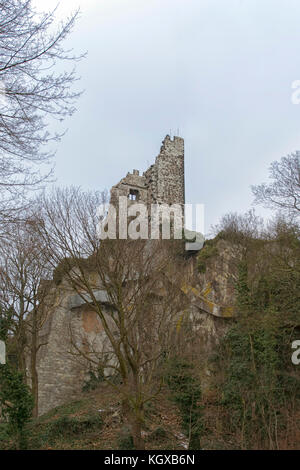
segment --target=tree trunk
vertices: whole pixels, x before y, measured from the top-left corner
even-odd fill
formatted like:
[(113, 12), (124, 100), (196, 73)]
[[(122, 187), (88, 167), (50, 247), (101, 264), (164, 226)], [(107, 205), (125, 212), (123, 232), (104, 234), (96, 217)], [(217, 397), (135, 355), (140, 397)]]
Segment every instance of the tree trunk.
[(145, 448), (145, 443), (141, 433), (142, 429), (141, 428), (141, 421), (138, 415), (133, 417), (132, 429), (134, 446), (136, 450), (144, 450)]
[(141, 398), (139, 379), (138, 373), (134, 370), (133, 377), (133, 383), (132, 381), (133, 389), (133, 395), (135, 399), (135, 407), (133, 411), (132, 422), (132, 430), (134, 446), (136, 450), (145, 450), (145, 443), (142, 437), (143, 410), (143, 406), (141, 405), (140, 396)]
[(131, 431), (132, 436), (135, 450), (145, 450), (145, 445), (144, 440), (142, 437), (142, 410), (132, 410), (132, 406), (127, 398), (122, 399), (122, 416), (125, 424), (127, 424)]

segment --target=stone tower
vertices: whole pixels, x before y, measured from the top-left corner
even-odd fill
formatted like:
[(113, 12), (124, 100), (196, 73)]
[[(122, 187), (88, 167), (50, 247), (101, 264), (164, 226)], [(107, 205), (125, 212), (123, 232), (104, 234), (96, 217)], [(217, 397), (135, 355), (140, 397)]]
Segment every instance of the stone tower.
[(156, 158), (155, 163), (148, 168), (141, 176), (138, 170), (134, 170), (130, 173), (111, 189), (111, 203), (116, 204), (120, 196), (126, 196), (129, 200), (141, 202), (147, 204), (149, 210), (151, 204), (160, 204), (164, 203), (169, 204), (179, 204), (184, 205), (185, 201), (184, 174), (184, 139), (176, 136), (172, 139), (167, 135), (162, 144), (159, 155)]

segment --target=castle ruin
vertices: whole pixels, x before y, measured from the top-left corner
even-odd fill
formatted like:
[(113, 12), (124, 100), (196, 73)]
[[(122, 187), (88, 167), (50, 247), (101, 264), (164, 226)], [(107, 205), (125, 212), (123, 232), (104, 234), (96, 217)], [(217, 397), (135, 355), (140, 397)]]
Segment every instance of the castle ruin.
[(174, 136), (172, 140), (168, 134), (163, 141), (160, 152), (155, 161), (141, 176), (138, 170), (134, 170), (130, 173), (111, 189), (111, 204), (115, 204), (120, 196), (126, 196), (129, 200), (144, 203), (150, 209), (151, 204), (179, 204), (183, 206), (185, 202), (184, 171), (184, 138)]
[[(89, 368), (86, 360), (70, 354), (70, 329), (73, 333), (73, 341), (75, 345), (84, 337), (87, 345), (92, 345), (95, 350), (101, 351), (107, 339), (100, 320), (88, 301), (84, 301), (72, 288), (65, 278), (58, 284), (54, 280), (49, 288), (49, 313), (41, 331), (39, 340), (42, 345), (39, 350), (37, 361), (37, 367), (39, 387), (39, 414), (43, 414), (52, 408), (76, 398), (82, 391), (83, 385), (88, 378)], [(224, 329), (226, 318), (232, 316), (231, 306), (233, 291), (229, 266), (234, 255), (231, 249), (221, 241), (218, 250), (218, 258), (212, 261), (211, 267), (203, 274), (197, 273), (196, 257), (190, 257), (186, 264), (187, 269), (195, 272), (195, 278), (192, 286), (186, 286), (182, 291), (188, 296), (190, 304), (190, 315), (200, 338), (203, 338), (204, 350), (208, 351)], [(155, 162), (141, 176), (137, 170), (130, 173), (111, 189), (111, 203), (115, 202), (119, 196), (126, 196), (129, 201), (137, 201), (145, 203), (149, 209), (150, 204), (185, 204), (184, 177), (184, 140), (179, 137), (170, 138), (167, 134)], [(95, 297), (108, 312), (111, 307), (106, 291), (99, 286), (95, 275)], [(28, 369), (28, 380), (30, 374)], [(90, 276), (94, 276), (91, 271)]]

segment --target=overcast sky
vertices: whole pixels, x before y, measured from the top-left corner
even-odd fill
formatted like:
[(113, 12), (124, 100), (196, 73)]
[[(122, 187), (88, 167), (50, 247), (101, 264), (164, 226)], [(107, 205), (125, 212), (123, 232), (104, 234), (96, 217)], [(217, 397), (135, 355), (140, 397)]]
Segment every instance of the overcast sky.
[[(186, 203), (205, 203), (206, 231), (225, 213), (231, 211), (243, 212), (251, 208), (252, 198), (250, 185), (267, 180), (269, 163), (300, 148), (300, 105), (291, 104), (292, 82), (300, 79), (300, 0), (61, 0), (60, 16), (66, 14), (79, 5), (83, 12), (68, 43), (78, 52), (88, 50), (88, 57), (79, 64), (78, 69), (84, 94), (78, 102), (78, 111), (66, 124), (69, 131), (57, 148), (56, 167), (57, 183), (61, 185), (73, 184), (92, 189), (108, 189), (134, 168), (144, 171), (154, 160), (165, 134), (179, 132), (185, 140), (185, 155)], [(39, 7), (49, 7), (57, 4), (56, 0), (38, 0)]]

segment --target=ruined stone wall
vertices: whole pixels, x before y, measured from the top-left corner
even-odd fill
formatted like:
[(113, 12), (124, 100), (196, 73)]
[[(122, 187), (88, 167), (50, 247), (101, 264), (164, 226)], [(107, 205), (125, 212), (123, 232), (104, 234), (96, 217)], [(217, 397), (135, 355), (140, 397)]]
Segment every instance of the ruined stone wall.
[(185, 201), (184, 178), (184, 139), (176, 136), (172, 139), (167, 135), (162, 144), (159, 155), (157, 156), (154, 164), (140, 176), (138, 169), (130, 173), (111, 189), (111, 203), (116, 204), (119, 196), (126, 196), (130, 201), (130, 196), (136, 193), (137, 197), (136, 201), (144, 203), (148, 205), (148, 210), (150, 213), (150, 205), (158, 203), (175, 204), (179, 204), (183, 205)]
[(156, 159), (155, 164), (150, 167), (144, 174), (146, 181), (146, 185), (148, 188), (148, 203), (155, 203), (180, 204), (184, 204), (185, 200), (184, 181), (184, 141), (181, 137), (176, 137), (172, 140), (168, 135), (164, 140), (159, 154)]
[[(42, 328), (39, 335), (39, 341), (42, 345), (37, 356), (37, 365), (39, 388), (39, 411), (40, 415), (59, 405), (76, 398), (82, 392), (82, 388), (89, 377), (90, 363), (79, 351), (87, 352), (96, 351), (100, 354), (107, 341), (100, 320), (94, 311), (69, 287), (68, 283), (64, 282), (58, 286), (53, 285), (49, 293), (49, 297), (54, 300), (52, 305), (48, 312), (47, 319)], [(28, 381), (30, 385), (30, 367), (28, 367)]]
[[(37, 365), (39, 388), (39, 414), (43, 414), (58, 404), (63, 402), (67, 395), (70, 399), (74, 398), (79, 390), (78, 385), (82, 380), (82, 375), (77, 365), (68, 354), (68, 345), (66, 339), (68, 336), (68, 308), (69, 298), (71, 294), (67, 288), (63, 288), (53, 287), (52, 298), (54, 297), (54, 303), (49, 310), (47, 319), (40, 333), (40, 343), (43, 344), (38, 353), (37, 360)], [(75, 375), (77, 378), (76, 382), (74, 379)]]
[(133, 170), (133, 173), (127, 173), (126, 177), (121, 180), (118, 184), (112, 187), (111, 192), (111, 198), (110, 202), (115, 205), (117, 205), (120, 196), (126, 196), (129, 200), (130, 192), (137, 191), (138, 195), (138, 202), (143, 202), (147, 205), (148, 195), (148, 188), (146, 182), (146, 178), (140, 175), (138, 170)]

